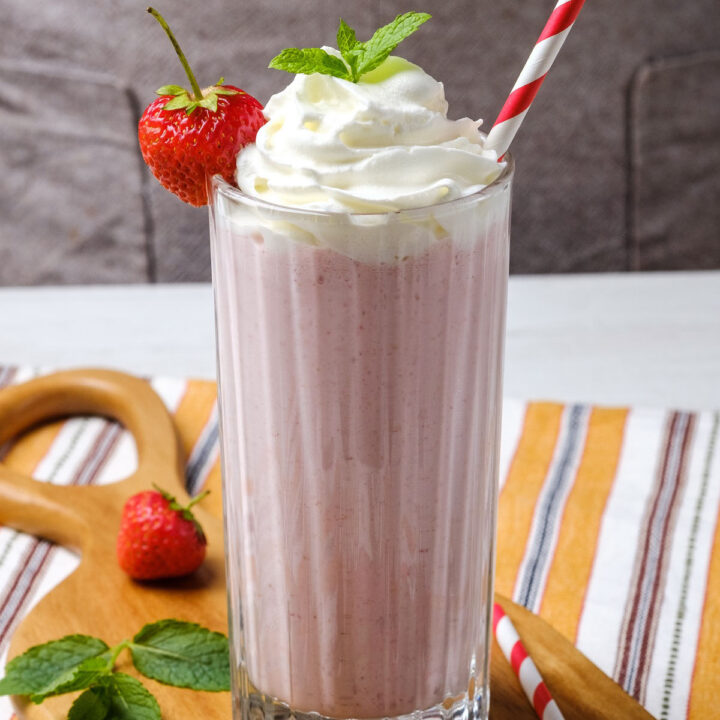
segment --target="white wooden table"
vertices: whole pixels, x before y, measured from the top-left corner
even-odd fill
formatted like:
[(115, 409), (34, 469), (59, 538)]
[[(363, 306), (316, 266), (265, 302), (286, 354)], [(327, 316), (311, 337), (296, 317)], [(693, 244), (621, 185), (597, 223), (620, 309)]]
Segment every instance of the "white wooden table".
[[(517, 277), (510, 278), (505, 386), (506, 395), (519, 398), (706, 409), (720, 407), (720, 272), (616, 274)], [(213, 378), (215, 373), (214, 330), (211, 288), (207, 285), (150, 285), (47, 288), (0, 288), (0, 364), (28, 364), (47, 367), (109, 366), (137, 373)]]

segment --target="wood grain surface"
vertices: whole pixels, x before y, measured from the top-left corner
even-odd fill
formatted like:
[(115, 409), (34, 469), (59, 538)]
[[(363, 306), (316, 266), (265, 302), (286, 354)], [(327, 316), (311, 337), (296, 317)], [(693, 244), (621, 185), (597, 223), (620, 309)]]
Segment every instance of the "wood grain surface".
[[(138, 468), (133, 475), (117, 483), (96, 487), (61, 487), (23, 477), (0, 464), (0, 523), (53, 540), (82, 554), (79, 568), (42, 599), (18, 626), (11, 644), (10, 658), (31, 646), (72, 633), (96, 634), (111, 645), (133, 635), (144, 624), (167, 616), (188, 620), (225, 632), (227, 627), (222, 525), (217, 501), (195, 509), (208, 537), (208, 555), (203, 567), (189, 578), (152, 583), (134, 583), (119, 569), (115, 560), (115, 543), (122, 505), (128, 496), (157, 483), (174, 493), (182, 503), (188, 500), (183, 477), (184, 460), (173, 421), (160, 399), (145, 381), (118, 372), (105, 370), (77, 370), (54, 374), (0, 391), (0, 446), (41, 422), (70, 415), (101, 415), (117, 420), (133, 433), (138, 451)], [(651, 716), (545, 622), (507, 599), (497, 598), (511, 617), (567, 720), (624, 719), (651, 720)], [(201, 717), (205, 720), (231, 720), (230, 694), (199, 692), (167, 687), (143, 677), (143, 681), (158, 698), (165, 720)], [(506, 660), (493, 642), (491, 672), (491, 719), (496, 720), (531, 720), (535, 715)], [(21, 720), (63, 720), (75, 695), (50, 698), (38, 706), (13, 698)], [(137, 676), (129, 661), (121, 656), (118, 668)], [(211, 487), (217, 498), (222, 489)]]

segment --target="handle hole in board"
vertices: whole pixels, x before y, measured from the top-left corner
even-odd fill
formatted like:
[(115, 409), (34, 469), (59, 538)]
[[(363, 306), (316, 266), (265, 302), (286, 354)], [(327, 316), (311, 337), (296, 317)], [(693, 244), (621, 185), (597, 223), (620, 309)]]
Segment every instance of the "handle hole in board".
[(119, 423), (100, 416), (75, 416), (71, 418), (40, 424), (0, 447), (0, 463), (17, 472), (35, 479), (59, 485), (102, 485), (122, 481), (136, 472), (138, 465), (137, 447), (133, 435)]

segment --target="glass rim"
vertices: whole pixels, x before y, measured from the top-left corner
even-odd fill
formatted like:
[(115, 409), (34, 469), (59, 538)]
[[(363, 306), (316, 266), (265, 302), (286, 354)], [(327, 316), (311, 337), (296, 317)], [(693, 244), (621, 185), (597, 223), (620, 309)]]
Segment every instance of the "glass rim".
[(288, 206), (270, 202), (247, 194), (227, 181), (220, 175), (216, 174), (210, 180), (212, 188), (225, 197), (236, 202), (263, 208), (269, 211), (303, 215), (327, 219), (337, 219), (351, 217), (365, 218), (390, 216), (397, 217), (412, 217), (418, 215), (427, 215), (428, 211), (445, 211), (495, 195), (502, 191), (513, 178), (515, 166), (514, 157), (508, 151), (503, 158), (506, 164), (501, 173), (488, 185), (474, 193), (450, 200), (418, 207), (393, 210), (368, 212), (344, 212), (309, 209), (298, 206)]

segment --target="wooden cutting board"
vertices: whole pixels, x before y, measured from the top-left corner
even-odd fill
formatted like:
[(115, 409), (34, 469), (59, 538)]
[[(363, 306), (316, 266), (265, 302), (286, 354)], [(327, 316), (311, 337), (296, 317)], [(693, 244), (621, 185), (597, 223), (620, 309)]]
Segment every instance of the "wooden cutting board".
[[(138, 469), (132, 476), (113, 484), (95, 487), (57, 486), (27, 478), (0, 464), (0, 523), (49, 539), (81, 553), (80, 566), (41, 600), (17, 627), (9, 652), (12, 658), (31, 646), (72, 633), (96, 634), (111, 645), (133, 635), (145, 623), (168, 617), (193, 621), (226, 633), (227, 627), (220, 488), (216, 486), (207, 502), (194, 509), (208, 536), (208, 555), (203, 567), (188, 579), (150, 583), (135, 583), (119, 570), (115, 560), (115, 539), (125, 498), (156, 483), (175, 494), (181, 503), (189, 500), (184, 487), (184, 459), (174, 424), (163, 403), (146, 382), (125, 374), (104, 370), (75, 370), (47, 376), (0, 391), (0, 446), (40, 423), (69, 415), (100, 415), (120, 421), (134, 436), (138, 452)], [(512, 619), (567, 719), (598, 719), (652, 720), (650, 715), (545, 622), (507, 599), (497, 598)], [(161, 704), (164, 720), (183, 720), (200, 716), (206, 720), (231, 720), (230, 693), (209, 693), (170, 688), (142, 678)], [(535, 716), (507, 662), (494, 642), (491, 669), (491, 719), (496, 720), (532, 720)], [(51, 698), (38, 706), (13, 698), (19, 717), (24, 720), (63, 720), (75, 695)], [(129, 674), (137, 675), (123, 654), (118, 667)]]

